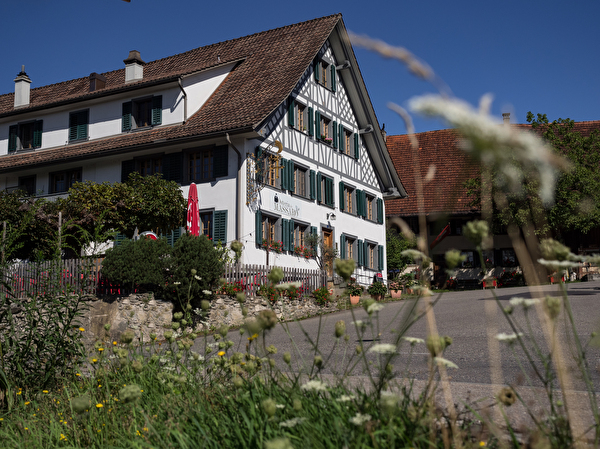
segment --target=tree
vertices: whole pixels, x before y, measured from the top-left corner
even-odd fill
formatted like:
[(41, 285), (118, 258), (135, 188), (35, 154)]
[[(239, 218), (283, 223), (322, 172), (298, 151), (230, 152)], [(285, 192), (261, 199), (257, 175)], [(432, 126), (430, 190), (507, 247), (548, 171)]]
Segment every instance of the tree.
[(386, 229), (386, 252), (388, 272), (400, 272), (411, 262), (410, 258), (401, 255), (402, 251), (416, 247), (416, 241), (407, 239), (403, 234), (398, 232), (396, 228), (388, 225)]

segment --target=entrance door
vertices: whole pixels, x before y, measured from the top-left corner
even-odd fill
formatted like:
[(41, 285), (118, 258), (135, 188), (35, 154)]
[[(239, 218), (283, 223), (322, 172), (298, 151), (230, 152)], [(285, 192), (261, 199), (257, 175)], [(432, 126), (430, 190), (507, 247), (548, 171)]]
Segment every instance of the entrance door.
[(323, 242), (326, 249), (325, 254), (323, 254), (324, 263), (326, 272), (328, 276), (333, 276), (333, 259), (334, 261), (333, 254), (333, 234), (332, 230), (328, 229), (323, 229)]

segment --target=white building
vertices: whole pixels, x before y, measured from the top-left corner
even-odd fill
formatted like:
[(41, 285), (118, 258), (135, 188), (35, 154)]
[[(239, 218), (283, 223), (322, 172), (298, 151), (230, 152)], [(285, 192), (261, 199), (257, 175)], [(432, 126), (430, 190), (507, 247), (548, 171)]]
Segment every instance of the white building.
[[(341, 256), (358, 260), (357, 277), (365, 282), (378, 272), (386, 273), (385, 250), (384, 199), (406, 195), (391, 161), (340, 14), (334, 15), (199, 48), (180, 54), (146, 63), (137, 51), (131, 51), (122, 69), (36, 88), (23, 69), (15, 80), (15, 92), (0, 96), (0, 189), (22, 188), (41, 197), (64, 193), (75, 181), (116, 182), (124, 180), (133, 170), (149, 175), (160, 171), (166, 179), (178, 181), (186, 198), (191, 181), (197, 184), (204, 233), (216, 240), (230, 242), (236, 239), (244, 243), (242, 263), (271, 265), (316, 268), (316, 261), (296, 255), (293, 248), (302, 246), (304, 237), (313, 231), (322, 235), (326, 243), (339, 249)], [(278, 153), (277, 169), (266, 167), (262, 179), (257, 179), (255, 158)], [(280, 254), (265, 251), (262, 242), (282, 241), (284, 248)], [(280, 141), (283, 151), (273, 144)]]

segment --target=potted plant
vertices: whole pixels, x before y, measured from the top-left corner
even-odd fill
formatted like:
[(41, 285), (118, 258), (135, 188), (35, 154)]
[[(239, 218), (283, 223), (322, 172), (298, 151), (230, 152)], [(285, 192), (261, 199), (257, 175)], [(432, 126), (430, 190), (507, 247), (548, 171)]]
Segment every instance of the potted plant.
[(363, 287), (356, 283), (355, 279), (351, 278), (347, 285), (346, 290), (350, 298), (350, 299), (351, 304), (358, 304), (359, 301), (363, 291)]
[(396, 279), (397, 280), (389, 281), (388, 285), (392, 298), (397, 299), (401, 298), (403, 288), (403, 284), (400, 280)]
[(378, 300), (382, 300), (387, 292), (387, 287), (381, 282), (374, 282), (368, 287), (367, 292), (371, 295), (373, 299)]

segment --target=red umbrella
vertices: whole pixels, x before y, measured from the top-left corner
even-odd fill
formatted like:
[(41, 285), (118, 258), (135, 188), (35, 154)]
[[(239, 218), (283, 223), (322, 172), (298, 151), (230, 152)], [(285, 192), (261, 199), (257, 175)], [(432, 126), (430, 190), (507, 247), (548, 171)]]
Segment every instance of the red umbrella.
[(195, 183), (192, 183), (190, 186), (188, 195), (187, 218), (187, 231), (193, 235), (198, 236), (200, 227), (199, 222), (200, 222), (197, 189)]

